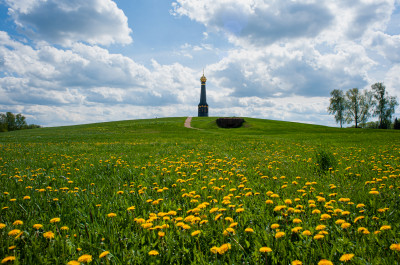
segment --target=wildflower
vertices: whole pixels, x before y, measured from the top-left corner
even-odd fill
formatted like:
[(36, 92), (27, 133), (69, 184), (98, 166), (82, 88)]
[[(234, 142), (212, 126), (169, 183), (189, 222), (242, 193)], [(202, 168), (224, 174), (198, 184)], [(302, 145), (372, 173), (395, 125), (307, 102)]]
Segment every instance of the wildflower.
[(298, 223), (302, 223), (302, 220), (297, 218), (293, 220), (293, 223), (298, 224)]
[(316, 209), (312, 211), (312, 214), (319, 214), (322, 212), (320, 210)]
[(272, 252), (272, 249), (268, 247), (262, 247), (258, 250), (261, 252), (266, 253)]
[(247, 228), (246, 227), (245, 232), (249, 233), (253, 233), (255, 231), (251, 228)]
[(392, 244), (390, 247), (391, 250), (398, 251), (399, 253), (400, 249), (400, 244)]
[(359, 220), (364, 219), (364, 216), (359, 216), (355, 218), (354, 223), (355, 223)]
[(366, 207), (365, 206), (365, 204), (359, 203), (361, 204), (357, 204), (356, 208)]
[(298, 260), (294, 260), (294, 262), (293, 260), (291, 264), (294, 265), (302, 265), (303, 263), (302, 262)]
[(244, 208), (238, 208), (237, 210), (236, 208), (236, 213), (244, 212)]
[(308, 230), (306, 230), (302, 232), (302, 235), (307, 236), (309, 236), (313, 234)]
[(55, 237), (55, 234), (51, 231), (47, 231), (49, 232), (46, 232), (42, 235), (47, 239), (51, 239)]
[(226, 236), (230, 234), (235, 235), (235, 230), (232, 228), (228, 228), (222, 233)]
[(18, 235), (21, 231), (18, 229), (14, 229), (12, 230), (7, 234), (10, 236), (14, 236)]
[(106, 215), (109, 217), (112, 218), (118, 216), (114, 213), (110, 213)]
[(219, 250), (219, 248), (215, 246), (210, 249), (210, 250), (213, 254), (217, 254)]
[(284, 232), (278, 232), (277, 234), (276, 232), (275, 238), (278, 239), (286, 235), (285, 234)]
[(317, 240), (325, 238), (324, 237), (324, 235), (320, 234), (318, 234), (314, 236), (314, 240)]
[(351, 225), (351, 224), (346, 222), (342, 224), (341, 223), (341, 228), (346, 229), (350, 227)]
[(165, 232), (160, 231), (159, 233), (158, 231), (158, 236), (160, 237), (164, 237), (165, 236)]
[(231, 245), (232, 244), (229, 243), (221, 245), (218, 249), (218, 253), (221, 254), (223, 254), (230, 249), (231, 249)]
[(19, 225), (23, 225), (23, 221), (19, 220), (17, 220), (13, 222), (14, 227), (15, 226)]
[(16, 246), (14, 245), (12, 246), (11, 246), (7, 249), (12, 250), (16, 248)]
[(92, 260), (92, 256), (87, 254), (85, 254), (83, 255), (78, 258), (78, 262), (85, 263), (90, 263)]
[(62, 226), (60, 229), (66, 231), (70, 229), (66, 226)]
[(135, 210), (135, 206), (132, 206), (126, 209), (129, 211), (131, 211)]
[(2, 223), (0, 223), (0, 229), (2, 229), (6, 227), (6, 224)]
[(155, 250), (151, 250), (148, 254), (152, 256), (160, 255), (159, 254), (159, 252)]
[(391, 226), (389, 225), (384, 225), (379, 229), (382, 230), (390, 230), (391, 228)]
[(322, 214), (321, 216), (321, 220), (326, 220), (331, 218), (332, 217), (328, 214)]
[(375, 190), (373, 190), (368, 193), (374, 195), (379, 195), (379, 192)]
[(301, 227), (296, 227), (291, 230), (293, 233), (299, 233), (301, 229), (302, 230), (304, 228)]
[(318, 231), (326, 229), (326, 226), (324, 225), (319, 225), (316, 227), (316, 231), (317, 229)]
[(280, 225), (278, 224), (272, 224), (271, 227), (271, 229), (275, 229), (279, 228)]
[(44, 227), (42, 226), (44, 225), (38, 224), (34, 224), (33, 227), (34, 229), (38, 230)]
[(269, 199), (270, 200), (266, 200), (265, 203), (268, 204), (273, 204), (273, 201)]
[(14, 256), (9, 256), (5, 258), (1, 261), (2, 265), (4, 263), (10, 262), (8, 261), (13, 261), (17, 258)]
[(77, 260), (74, 260), (70, 261), (66, 264), (69, 265), (80, 265), (80, 262), (76, 261)]
[(99, 256), (99, 258), (102, 258), (106, 256), (110, 253), (109, 251), (106, 251), (102, 252)]
[(289, 204), (288, 205), (292, 204), (292, 200), (288, 199), (284, 200), (285, 204)]
[(330, 261), (325, 259), (323, 259), (319, 261), (318, 264), (319, 265), (332, 265), (334, 264)]
[(344, 221), (346, 220), (340, 219), (339, 219), (336, 221), (334, 222), (339, 225), (340, 223), (340, 225), (346, 222)]
[(214, 219), (215, 221), (219, 219), (223, 214), (218, 214)]
[(354, 256), (354, 254), (343, 254), (340, 259), (340, 261), (350, 261)]
[(193, 232), (192, 231), (191, 236), (195, 236), (200, 234), (202, 232), (199, 230), (197, 230)]
[(60, 222), (60, 218), (52, 218), (50, 221), (50, 223), (53, 223)]

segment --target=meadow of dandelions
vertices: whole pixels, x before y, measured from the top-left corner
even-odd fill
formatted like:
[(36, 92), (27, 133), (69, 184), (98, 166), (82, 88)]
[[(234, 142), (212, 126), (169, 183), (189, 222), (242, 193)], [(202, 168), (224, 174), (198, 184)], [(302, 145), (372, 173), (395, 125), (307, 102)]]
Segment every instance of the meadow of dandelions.
[[(1, 214), (0, 219), (0, 261), (5, 264), (258, 264), (394, 264), (400, 263), (399, 205), (400, 201), (400, 135), (379, 133), (379, 137), (372, 137), (373, 131), (364, 136), (356, 131), (327, 131), (330, 141), (311, 135), (309, 139), (262, 135), (233, 135), (234, 131), (215, 130), (210, 133), (183, 128), (183, 119), (166, 119), (169, 123), (160, 131), (153, 123), (141, 121), (85, 126), (72, 129), (66, 127), (55, 133), (50, 128), (0, 135)], [(318, 148), (322, 148), (334, 157), (336, 163), (326, 171), (321, 171), (318, 162)], [(67, 140), (59, 140), (59, 133), (64, 133)]]

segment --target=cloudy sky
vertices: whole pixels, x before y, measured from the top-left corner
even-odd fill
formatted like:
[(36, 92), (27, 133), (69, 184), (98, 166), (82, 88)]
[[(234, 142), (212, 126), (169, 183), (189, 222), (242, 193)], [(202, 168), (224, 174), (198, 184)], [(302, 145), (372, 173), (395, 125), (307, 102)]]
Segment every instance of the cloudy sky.
[[(23, 113), (29, 122), (46, 126), (55, 126), (120, 120), (174, 116), (197, 116), (197, 107), (200, 97), (200, 79), (204, 67), (207, 80), (207, 99), (210, 116), (244, 116), (336, 126), (333, 116), (328, 115), (329, 94), (333, 89), (368, 88), (375, 82), (384, 82), (390, 95), (400, 97), (400, 0), (294, 0), (288, 1), (272, 0), (39, 0), (0, 0), (0, 112)], [(395, 112), (400, 117), (400, 107)]]

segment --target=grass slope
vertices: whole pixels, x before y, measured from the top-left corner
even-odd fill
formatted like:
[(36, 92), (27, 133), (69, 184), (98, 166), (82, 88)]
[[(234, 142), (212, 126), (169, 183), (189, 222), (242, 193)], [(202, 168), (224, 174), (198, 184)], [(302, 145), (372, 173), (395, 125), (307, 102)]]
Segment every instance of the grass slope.
[[(215, 118), (193, 118), (192, 126), (201, 130), (188, 129), (183, 126), (185, 117), (112, 122), (19, 131), (0, 134), (0, 257), (4, 263), (15, 258), (17, 264), (64, 264), (75, 261), (84, 263), (91, 259), (94, 264), (286, 264), (299, 260), (306, 264), (318, 264), (323, 258), (342, 265), (343, 254), (354, 254), (351, 264), (394, 264), (399, 261), (400, 239), (400, 214), (397, 208), (400, 201), (400, 136), (398, 131), (384, 130), (341, 129), (314, 125), (247, 118), (243, 128), (223, 129), (216, 127)], [(261, 247), (270, 247), (273, 252), (265, 253), (260, 251)], [(34, 228), (34, 224), (41, 224), (41, 228)]]

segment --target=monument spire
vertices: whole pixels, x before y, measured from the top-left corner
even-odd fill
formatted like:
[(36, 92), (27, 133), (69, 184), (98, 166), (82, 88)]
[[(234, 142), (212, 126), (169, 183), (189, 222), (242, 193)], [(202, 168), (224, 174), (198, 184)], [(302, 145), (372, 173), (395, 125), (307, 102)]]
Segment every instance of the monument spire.
[(203, 75), (200, 79), (201, 83), (201, 89), (200, 102), (198, 105), (198, 117), (208, 117), (208, 105), (206, 101), (206, 82), (207, 80), (204, 74), (204, 67), (203, 70)]

